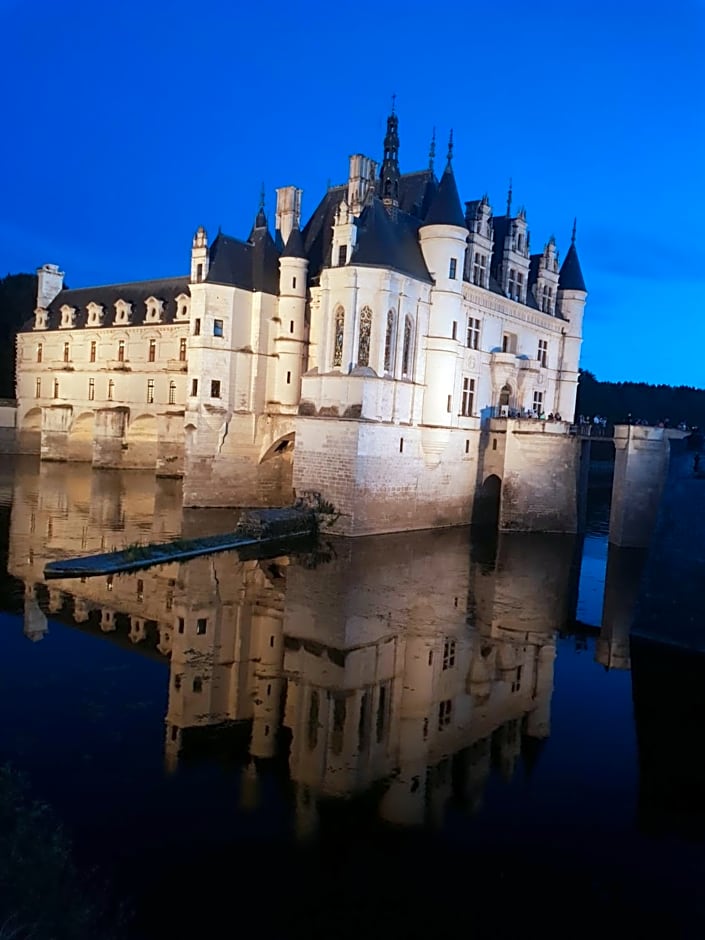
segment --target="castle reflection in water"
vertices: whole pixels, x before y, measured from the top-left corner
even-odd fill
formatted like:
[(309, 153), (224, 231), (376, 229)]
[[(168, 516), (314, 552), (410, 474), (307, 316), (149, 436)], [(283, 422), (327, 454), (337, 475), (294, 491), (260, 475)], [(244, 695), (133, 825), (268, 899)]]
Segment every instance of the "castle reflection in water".
[[(378, 814), (384, 819), (404, 826), (436, 821), (450, 796), (471, 809), (479, 805), (491, 767), (511, 778), (521, 760), (529, 765), (549, 733), (557, 631), (574, 620), (580, 562), (580, 542), (570, 536), (500, 535), (495, 541), (479, 540), (464, 528), (346, 540), (323, 538), (316, 551), (249, 561), (232, 552), (127, 574), (44, 583), (43, 567), (50, 560), (183, 535), (203, 534), (232, 526), (233, 514), (182, 509), (179, 483), (146, 475), (21, 462), (14, 477), (8, 571), (25, 584), (25, 634), (35, 642), (48, 632), (48, 616), (164, 661), (170, 669), (165, 720), (165, 762), (171, 771), (206, 728), (246, 737), (244, 799), (256, 800), (259, 762), (288, 755), (289, 774), (295, 790), (297, 829), (302, 836), (315, 830), (319, 800), (378, 791)], [(599, 656), (606, 664), (628, 667), (628, 646), (622, 637), (620, 605), (607, 596)]]

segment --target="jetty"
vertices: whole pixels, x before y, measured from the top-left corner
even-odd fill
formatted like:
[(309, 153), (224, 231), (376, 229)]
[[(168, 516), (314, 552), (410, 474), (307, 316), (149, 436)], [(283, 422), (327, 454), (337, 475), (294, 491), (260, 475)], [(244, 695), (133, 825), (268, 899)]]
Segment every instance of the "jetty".
[(223, 551), (237, 550), (241, 554), (246, 553), (248, 558), (265, 557), (299, 546), (302, 541), (315, 539), (318, 527), (316, 514), (312, 509), (295, 506), (282, 509), (257, 509), (243, 511), (234, 532), (159, 543), (134, 544), (115, 551), (48, 562), (43, 570), (46, 579), (90, 577), (144, 569), (156, 565), (174, 562)]

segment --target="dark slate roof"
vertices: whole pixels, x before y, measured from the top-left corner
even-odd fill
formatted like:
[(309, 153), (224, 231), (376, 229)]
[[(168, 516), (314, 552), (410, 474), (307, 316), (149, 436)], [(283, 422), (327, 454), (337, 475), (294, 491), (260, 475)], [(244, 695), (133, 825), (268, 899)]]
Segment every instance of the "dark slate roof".
[(540, 264), (543, 254), (540, 253), (530, 255), (529, 278), (529, 287), (533, 286), (537, 281)]
[[(48, 329), (57, 329), (61, 321), (60, 307), (67, 305), (76, 309), (75, 323), (77, 328), (85, 326), (87, 321), (87, 306), (92, 302), (101, 305), (104, 309), (102, 327), (113, 327), (115, 316), (115, 303), (120, 299), (132, 304), (131, 326), (144, 324), (146, 309), (145, 301), (152, 296), (163, 302), (162, 322), (174, 322), (176, 310), (176, 297), (182, 294), (190, 295), (189, 277), (177, 277), (103, 286), (62, 290), (48, 307)], [(35, 324), (33, 319), (22, 329), (32, 329)]]
[(298, 227), (292, 229), (281, 257), (305, 258), (304, 243), (302, 235)]
[(206, 282), (235, 286), (245, 290), (259, 291), (276, 295), (279, 291), (279, 252), (267, 228), (255, 226), (252, 231), (251, 240), (246, 242), (219, 233), (209, 249), (210, 265)]
[(580, 265), (575, 244), (571, 243), (565, 258), (559, 272), (559, 290), (574, 290), (587, 292)]
[(399, 208), (404, 212), (422, 219), (426, 216), (439, 186), (432, 171), (427, 169), (421, 171), (405, 174), (400, 177), (399, 184)]
[(452, 225), (462, 227), (466, 227), (465, 219), (460, 200), (452, 167), (449, 162), (442, 176), (436, 193), (431, 203), (424, 220), (424, 225)]
[(347, 185), (329, 188), (304, 228), (302, 233), (305, 253), (309, 261), (309, 278), (319, 277), (322, 268), (329, 265), (331, 260), (332, 234), (332, 228), (336, 209), (347, 193)]
[(502, 216), (493, 217), (494, 245), (491, 262), (491, 273), (494, 278), (498, 278), (499, 270), (503, 255), (505, 238), (508, 233), (511, 219), (504, 215)]
[(419, 245), (418, 230), (421, 223), (419, 219), (398, 209), (394, 218), (390, 217), (379, 198), (374, 197), (369, 205), (364, 208), (357, 222), (357, 242), (350, 259), (351, 264), (363, 266), (390, 268), (427, 282), (432, 282)]

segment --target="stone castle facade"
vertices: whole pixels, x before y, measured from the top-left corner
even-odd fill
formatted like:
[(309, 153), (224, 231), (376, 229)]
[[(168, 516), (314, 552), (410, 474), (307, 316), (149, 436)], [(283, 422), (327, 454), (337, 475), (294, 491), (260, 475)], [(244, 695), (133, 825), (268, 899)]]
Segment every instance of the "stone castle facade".
[(20, 448), (49, 460), (88, 461), (96, 467), (154, 469), (158, 475), (182, 477), (185, 506), (283, 504), (304, 491), (316, 491), (337, 510), (336, 530), (352, 535), (466, 523), (498, 510), (500, 527), (571, 531), (576, 527), (575, 489), (580, 457), (566, 421), (522, 421), (530, 413), (573, 419), (586, 292), (574, 239), (561, 266), (553, 237), (532, 255), (525, 210), (512, 211), (511, 190), (504, 215), (494, 216), (487, 196), (461, 204), (452, 167), (452, 137), (445, 168), (438, 180), (431, 157), (427, 169), (401, 174), (397, 114), (388, 116), (382, 165), (360, 154), (351, 156), (347, 183), (329, 188), (303, 228), (300, 188), (277, 189), (275, 232), (271, 234), (262, 203), (246, 242), (219, 233), (211, 243), (202, 227), (194, 235), (189, 276), (74, 290), (63, 289), (63, 275), (54, 264), (41, 267), (35, 316), (18, 338), (17, 419)]

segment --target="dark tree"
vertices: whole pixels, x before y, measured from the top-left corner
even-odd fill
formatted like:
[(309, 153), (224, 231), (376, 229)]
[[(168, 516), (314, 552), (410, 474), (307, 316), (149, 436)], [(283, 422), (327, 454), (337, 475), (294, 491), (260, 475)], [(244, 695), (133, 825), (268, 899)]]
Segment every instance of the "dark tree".
[(27, 274), (8, 275), (0, 280), (0, 398), (15, 398), (15, 370), (16, 336), (23, 324), (32, 318), (36, 303), (37, 279), (35, 275)]
[(646, 383), (626, 382), (601, 382), (589, 371), (581, 369), (579, 378), (576, 413), (591, 417), (597, 414), (606, 417), (610, 423), (626, 423), (631, 416), (632, 423), (642, 419), (653, 425), (666, 421), (674, 427), (683, 422), (690, 426), (704, 427), (705, 423), (705, 390), (687, 386), (650, 385)]

